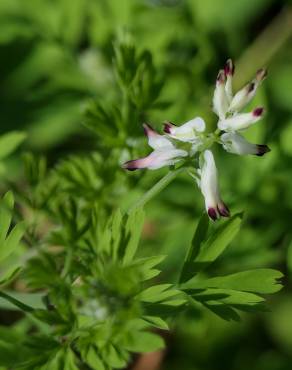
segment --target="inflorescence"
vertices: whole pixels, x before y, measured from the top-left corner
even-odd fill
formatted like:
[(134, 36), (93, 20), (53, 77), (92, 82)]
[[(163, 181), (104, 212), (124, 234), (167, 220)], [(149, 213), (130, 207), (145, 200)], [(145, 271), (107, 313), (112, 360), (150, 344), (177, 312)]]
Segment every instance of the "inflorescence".
[[(184, 165), (189, 167), (190, 162), (193, 167), (189, 172), (196, 181), (205, 199), (205, 207), (210, 218), (214, 221), (222, 216), (229, 217), (230, 213), (228, 208), (222, 200), (220, 195), (217, 170), (213, 154), (210, 149), (215, 142), (221, 144), (226, 151), (238, 155), (254, 155), (261, 156), (270, 151), (267, 145), (259, 145), (248, 142), (239, 132), (243, 131), (257, 122), (263, 117), (264, 111), (263, 107), (257, 107), (249, 112), (240, 113), (254, 97), (258, 88), (267, 75), (266, 69), (259, 69), (254, 79), (235, 94), (232, 89), (232, 80), (234, 73), (234, 66), (230, 58), (226, 63), (224, 69), (220, 70), (217, 77), (213, 98), (213, 111), (218, 117), (217, 130), (212, 133), (205, 133), (205, 123), (202, 118), (197, 117), (179, 126), (169, 122), (164, 123), (164, 134), (160, 136), (149, 124), (143, 123), (144, 130), (149, 145), (153, 150), (149, 155), (143, 158), (129, 161), (123, 164), (123, 168), (132, 171), (138, 169), (157, 169), (184, 161)], [(199, 158), (197, 169), (193, 166), (194, 158)]]

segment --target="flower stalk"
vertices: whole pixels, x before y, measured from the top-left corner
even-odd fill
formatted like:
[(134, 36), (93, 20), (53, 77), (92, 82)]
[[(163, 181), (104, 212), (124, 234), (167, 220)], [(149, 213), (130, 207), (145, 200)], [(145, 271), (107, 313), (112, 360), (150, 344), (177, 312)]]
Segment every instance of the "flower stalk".
[(129, 209), (127, 213), (129, 214), (138, 208), (145, 206), (150, 200), (156, 196), (165, 188), (181, 173), (185, 170), (185, 167), (181, 167), (173, 170), (171, 170), (163, 177), (150, 189)]

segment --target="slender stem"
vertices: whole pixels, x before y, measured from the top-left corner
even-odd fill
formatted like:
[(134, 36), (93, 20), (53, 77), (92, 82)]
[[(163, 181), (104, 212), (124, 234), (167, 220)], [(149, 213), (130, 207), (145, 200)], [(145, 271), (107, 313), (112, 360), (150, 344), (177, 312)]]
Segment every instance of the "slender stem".
[(8, 301), (23, 311), (24, 311), (28, 313), (32, 313), (35, 309), (32, 307), (25, 304), (13, 297), (5, 293), (0, 291), (0, 297)]
[(186, 169), (184, 167), (180, 167), (180, 168), (170, 171), (162, 178), (150, 189), (128, 210), (128, 214), (140, 207), (142, 207), (150, 200), (158, 194), (172, 181), (182, 172)]

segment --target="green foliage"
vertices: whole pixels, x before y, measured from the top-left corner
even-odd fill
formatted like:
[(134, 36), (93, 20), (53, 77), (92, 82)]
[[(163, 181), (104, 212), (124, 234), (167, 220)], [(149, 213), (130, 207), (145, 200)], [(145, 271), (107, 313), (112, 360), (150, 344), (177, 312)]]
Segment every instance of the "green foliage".
[[(166, 351), (164, 367), (170, 370), (199, 368), (216, 370), (227, 369), (275, 370), (289, 368), (291, 363), (290, 292), (292, 264), (291, 233), (291, 93), (291, 48), (278, 49), (289, 32), (282, 29), (290, 18), (278, 22), (277, 32), (260, 33), (276, 15), (289, 13), (284, 0), (279, 3), (263, 0), (253, 3), (247, 1), (103, 0), (98, 1), (84, 0), (0, 0), (0, 34), (1, 128), (4, 133), (0, 138), (0, 158), (1, 192), (5, 193), (0, 203), (0, 370), (98, 369), (126, 368), (137, 353), (159, 350), (165, 345), (160, 331), (171, 331), (170, 351)], [(148, 154), (140, 125), (148, 121), (156, 128), (164, 119), (179, 123), (201, 114), (212, 125), (214, 120), (210, 108), (210, 86), (214, 84), (217, 67), (229, 56), (238, 60), (239, 79), (235, 84), (243, 84), (262, 64), (270, 68), (269, 78), (256, 102), (260, 106), (264, 102), (270, 112), (267, 122), (252, 129), (250, 140), (261, 144), (266, 138), (273, 151), (261, 163), (255, 158), (239, 158), (236, 162), (218, 151), (218, 167), (222, 169), (221, 184), (234, 217), (218, 225), (211, 224), (206, 215), (201, 216), (202, 206), (192, 182), (177, 168), (161, 182), (163, 171), (127, 174), (120, 167), (126, 160)], [(27, 136), (26, 149), (31, 151), (19, 159), (16, 151)], [(281, 289), (279, 268), (285, 272), (287, 289), (271, 297)], [(151, 201), (152, 197), (166, 184), (170, 186)], [(176, 170), (180, 174), (175, 183), (170, 184)], [(229, 323), (243, 318), (240, 326)], [(262, 43), (252, 45), (250, 41), (259, 39)], [(242, 208), (245, 212), (244, 227), (242, 223)], [(192, 239), (194, 222), (198, 225)], [(145, 205), (146, 213), (140, 208), (139, 204)]]
[[(89, 218), (84, 217), (88, 224), (78, 229), (86, 210), (78, 211), (76, 204), (69, 198), (68, 207), (56, 209), (61, 228), (51, 231), (48, 238), (58, 244), (59, 249), (52, 253), (43, 251), (29, 260), (23, 272), (24, 279), (30, 288), (47, 291), (43, 298), (47, 309), (35, 309), (24, 304), (3, 292), (1, 296), (20, 309), (28, 313), (44, 325), (50, 325), (45, 330), (46, 334), (37, 334), (29, 340), (25, 339), (22, 344), (25, 353), (29, 353), (28, 360), (21, 360), (13, 365), (17, 368), (33, 369), (46, 368), (52, 366), (67, 366), (77, 369), (81, 360), (92, 368), (118, 368), (126, 366), (129, 359), (129, 352), (145, 352), (163, 348), (163, 340), (155, 334), (147, 331), (152, 328), (169, 328), (162, 318), (148, 315), (147, 302), (169, 305), (173, 304), (172, 297), (181, 293), (171, 288), (171, 284), (163, 285), (156, 285), (146, 289), (143, 282), (156, 276), (159, 270), (153, 268), (163, 260), (161, 256), (143, 259), (135, 257), (144, 217), (143, 213), (139, 208), (129, 216), (122, 216), (118, 210), (109, 221), (104, 221), (97, 206), (87, 211)], [(4, 198), (7, 203), (11, 204), (11, 193)]]
[[(108, 221), (104, 217), (97, 204), (90, 209), (82, 206), (73, 198), (69, 198), (54, 210), (54, 217), (60, 224), (53, 228), (46, 237), (56, 249), (50, 251), (50, 247), (45, 245), (36, 257), (30, 258), (23, 272), (23, 278), (29, 288), (46, 292), (42, 297), (46, 308), (33, 308), (4, 292), (0, 292), (1, 297), (5, 299), (34, 318), (40, 331), (28, 339), (24, 337), (19, 344), (28, 358), (15, 360), (14, 365), (16, 369), (64, 368), (77, 369), (83, 363), (93, 369), (120, 368), (127, 366), (131, 352), (145, 352), (157, 350), (164, 346), (162, 338), (153, 332), (148, 332), (150, 328), (168, 329), (168, 324), (164, 321), (178, 310), (192, 310), (193, 305), (198, 302), (226, 320), (239, 319), (237, 310), (252, 311), (263, 309), (263, 299), (259, 294), (274, 293), (282, 287), (276, 282), (283, 274), (270, 269), (261, 269), (241, 272), (221, 277), (208, 277), (199, 272), (204, 268), (218, 257), (232, 240), (239, 229), (241, 215), (236, 215), (221, 225), (208, 236), (207, 232), (209, 224), (203, 216), (200, 221), (182, 271), (188, 266), (188, 274), (192, 273), (192, 277), (182, 275), (183, 280), (189, 280), (177, 287), (168, 283), (155, 283), (152, 279), (160, 272), (156, 267), (165, 257), (159, 256), (142, 258), (136, 257), (138, 245), (144, 221), (144, 212), (138, 208), (127, 216), (117, 210)], [(13, 206), (13, 198), (10, 192), (3, 198), (1, 211), (2, 229), (2, 244), (6, 246), (3, 258), (15, 249), (21, 236), (16, 226), (6, 238), (7, 229), (11, 221), (11, 210)], [(1, 365), (9, 364), (9, 360), (2, 360)]]
[[(0, 260), (1, 266), (19, 247), (20, 241), (24, 233), (24, 226), (23, 222), (17, 224), (12, 228), (10, 229), (11, 225), (14, 202), (13, 194), (11, 192), (7, 192), (1, 200), (0, 203), (0, 223), (1, 227), (0, 232)], [(21, 268), (19, 263), (14, 264), (9, 269), (1, 273), (0, 281), (0, 285), (4, 285), (9, 283), (14, 278)]]
[[(180, 278), (180, 288), (188, 294), (190, 303), (195, 305), (195, 301), (199, 302), (219, 316), (227, 320), (239, 320), (238, 311), (255, 312), (266, 308), (263, 304), (264, 300), (259, 294), (271, 294), (279, 291), (282, 287), (278, 280), (283, 277), (282, 273), (278, 271), (270, 269), (258, 269), (239, 272), (230, 275), (211, 277), (205, 275), (203, 271), (221, 255), (227, 246), (234, 238), (240, 228), (242, 214), (237, 214), (221, 225), (204, 241), (202, 238), (207, 235), (208, 224), (203, 216), (198, 224), (191, 247), (185, 260)], [(196, 275), (191, 277), (191, 268)]]
[(126, 147), (133, 150), (138, 147), (139, 141), (137, 138), (141, 132), (141, 123), (145, 120), (147, 113), (151, 110), (159, 107), (158, 99), (163, 85), (163, 80), (159, 75), (153, 64), (151, 52), (147, 51), (138, 52), (128, 34), (124, 34), (114, 45), (114, 61), (113, 66), (116, 83), (116, 90), (112, 97), (109, 101), (105, 100), (105, 104), (100, 104), (100, 99), (92, 100), (88, 105), (86, 111), (84, 124), (95, 133), (100, 140), (100, 145), (110, 148), (116, 147), (125, 149)]

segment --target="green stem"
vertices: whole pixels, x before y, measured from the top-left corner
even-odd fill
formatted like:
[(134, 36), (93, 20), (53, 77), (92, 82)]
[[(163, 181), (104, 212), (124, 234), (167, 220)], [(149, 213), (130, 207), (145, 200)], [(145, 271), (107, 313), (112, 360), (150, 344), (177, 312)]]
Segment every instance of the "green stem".
[(130, 208), (127, 213), (129, 214), (138, 208), (142, 207), (150, 200), (158, 194), (172, 181), (182, 172), (186, 169), (184, 167), (180, 167), (180, 168), (170, 171), (162, 178), (149, 190), (131, 207)]
[(3, 292), (0, 292), (0, 297), (8, 301), (20, 309), (25, 312), (30, 313), (34, 312), (34, 308), (25, 304), (13, 297)]

